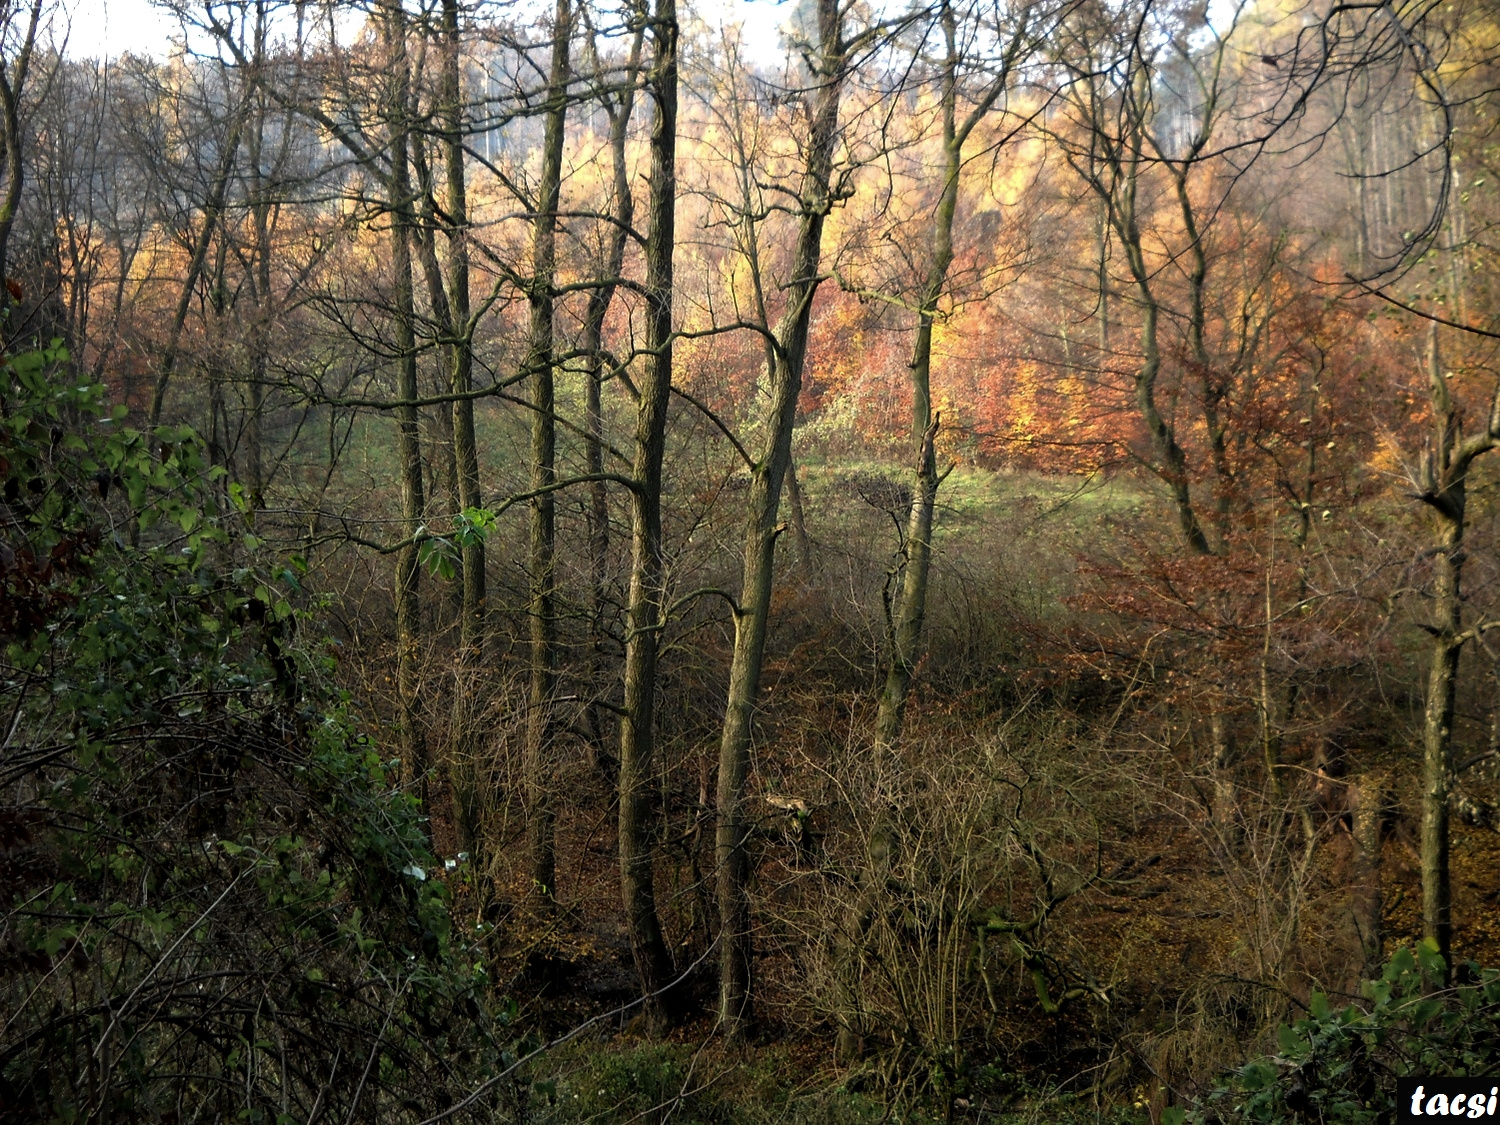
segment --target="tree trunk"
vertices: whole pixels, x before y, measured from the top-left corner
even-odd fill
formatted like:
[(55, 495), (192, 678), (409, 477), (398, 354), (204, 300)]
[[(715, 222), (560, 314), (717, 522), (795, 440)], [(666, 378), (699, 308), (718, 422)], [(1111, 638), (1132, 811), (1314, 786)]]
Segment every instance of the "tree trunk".
[(1353, 870), (1352, 914), (1361, 950), (1363, 978), (1378, 979), (1383, 967), (1383, 906), (1381, 857), (1385, 819), (1389, 802), (1387, 781), (1382, 775), (1369, 775), (1348, 787), (1355, 851)]
[[(1440, 355), (1437, 324), (1429, 325), (1428, 374), (1435, 429), (1424, 455), (1421, 471), (1423, 495), (1437, 522), (1437, 538), (1432, 555), (1433, 572), (1431, 594), (1434, 618), (1427, 627), (1432, 639), (1424, 715), (1420, 853), (1424, 937), (1434, 940), (1446, 966), (1451, 967), (1450, 801), (1452, 781), (1452, 729), (1455, 717), (1457, 678), (1462, 647), (1462, 600), (1463, 538), (1465, 529), (1467, 460), (1455, 456), (1461, 426), (1450, 397)], [(1446, 978), (1429, 980), (1431, 987), (1442, 987)]]
[[(389, 71), (390, 176), (392, 260), (392, 293), (397, 361), (397, 428), (403, 537), (413, 541), (422, 523), (425, 504), (418, 408), (418, 369), (416, 348), (412, 251), (412, 195), (410, 173), (409, 76), (404, 12), (393, 6), (383, 10), (382, 32)], [(397, 655), (398, 728), (405, 775), (425, 788), (427, 755), (419, 708), (421, 628), (419, 545), (412, 541), (397, 553), (395, 580)]]
[(971, 117), (962, 136), (956, 118), (958, 53), (955, 18), (950, 4), (943, 4), (940, 15), (947, 46), (941, 98), (944, 162), (942, 187), (930, 237), (930, 260), (922, 291), (910, 368), (912, 388), (912, 433), (916, 458), (912, 502), (894, 596), (887, 608), (889, 662), (877, 713), (875, 737), (877, 746), (890, 748), (901, 736), (909, 687), (918, 661), (928, 592), (935, 496), (940, 482), (936, 466), (935, 443), (939, 422), (932, 412), (930, 383), (933, 329), (953, 256), (952, 230), (957, 208), (964, 139), (977, 118)]
[(1441, 520), (1437, 549), (1433, 557), (1434, 578), (1432, 591), (1435, 611), (1423, 729), (1423, 766), (1421, 848), (1423, 935), (1435, 940), (1446, 965), (1450, 965), (1452, 938), (1449, 809), (1453, 777), (1452, 732), (1456, 708), (1456, 686), (1463, 643), (1461, 594), (1463, 521), (1462, 482), (1454, 482), (1460, 497), (1457, 517)]
[(553, 786), (554, 697), (556, 676), (555, 561), (555, 485), (554, 282), (556, 247), (556, 215), (559, 199), (566, 113), (572, 13), (569, 0), (556, 0), (552, 54), (544, 128), (541, 171), (532, 241), (533, 273), (530, 296), (530, 341), (525, 363), (531, 389), (531, 488), (537, 493), (530, 502), (529, 603), (530, 676), (525, 759), (527, 818), (533, 888), (548, 900), (556, 893)]
[(1156, 400), (1156, 386), (1161, 367), (1159, 328), (1161, 305), (1156, 293), (1156, 274), (1148, 260), (1137, 210), (1140, 169), (1145, 161), (1148, 123), (1132, 94), (1121, 106), (1107, 107), (1103, 93), (1094, 84), (1078, 85), (1088, 99), (1081, 109), (1088, 116), (1091, 144), (1086, 167), (1073, 162), (1103, 205), (1110, 228), (1126, 262), (1142, 313), (1140, 340), (1142, 356), (1134, 381), (1136, 405), (1149, 435), (1150, 455), (1139, 458), (1168, 485), (1185, 545), (1193, 554), (1207, 554), (1211, 551), (1193, 505), (1185, 452), (1176, 440), (1173, 426), (1163, 417)]
[(249, 504), (252, 517), (265, 503), (264, 437), (263, 432), (264, 390), (268, 372), (268, 334), (274, 318), (271, 288), (271, 212), (273, 205), (263, 181), (262, 169), (266, 108), (263, 99), (257, 98), (257, 115), (250, 152), (251, 166), (252, 213), (255, 242), (255, 267), (253, 285), (256, 307), (255, 338), (252, 344), (252, 362), (248, 390), (248, 417), (246, 425), (246, 476), (249, 487)]
[[(1465, 558), (1466, 488), (1472, 461), (1500, 443), (1500, 392), (1495, 396), (1484, 428), (1474, 436), (1463, 438), (1460, 413), (1451, 399), (1440, 355), (1437, 324), (1429, 324), (1428, 355), (1429, 390), (1434, 429), (1422, 456), (1418, 472), (1419, 497), (1433, 513), (1437, 524), (1436, 542), (1431, 552), (1433, 571), (1430, 593), (1433, 617), (1425, 627), (1432, 639), (1423, 730), (1423, 761), (1421, 857), (1424, 936), (1434, 941), (1450, 972), (1452, 935), (1449, 826), (1454, 772), (1452, 739), (1456, 710), (1456, 687), (1462, 650), (1469, 637), (1464, 630), (1462, 581)], [(1431, 979), (1428, 985), (1439, 988), (1447, 979)]]
[(664, 564), (661, 521), (661, 493), (666, 421), (672, 380), (672, 322), (676, 131), (678, 77), (676, 0), (656, 0), (650, 23), (654, 59), (646, 88), (655, 110), (650, 145), (649, 227), (646, 244), (644, 365), (639, 385), (631, 498), (632, 560), (626, 620), (624, 691), (619, 772), (619, 843), (622, 895), (632, 948), (645, 998), (645, 1019), (649, 1032), (660, 1035), (673, 1021), (678, 1007), (676, 997), (664, 994), (675, 973), (661, 930), (654, 893), (652, 814), (656, 796), (654, 780), (654, 696), (660, 633), (664, 623)]
[[(1187, 329), (1189, 361), (1198, 380), (1211, 464), (1215, 474), (1214, 517), (1221, 545), (1226, 543), (1230, 532), (1230, 512), (1234, 484), (1227, 449), (1227, 425), (1221, 413), (1228, 391), (1220, 375), (1214, 371), (1205, 342), (1206, 315), (1205, 298), (1208, 269), (1208, 256), (1187, 180), (1192, 165), (1186, 161), (1180, 166), (1172, 166), (1174, 184), (1187, 245), (1189, 304)], [(1206, 142), (1209, 125), (1205, 123), (1199, 140)]]
[[(877, 713), (875, 738), (877, 746), (889, 749), (895, 745), (903, 729), (906, 701), (920, 655), (921, 632), (924, 623), (931, 559), (931, 537), (939, 479), (936, 466), (935, 443), (939, 421), (934, 417), (920, 436), (914, 490), (893, 609), (888, 606), (888, 626), (890, 659)], [(925, 330), (927, 353), (930, 357), (930, 323)], [(930, 409), (924, 399), (923, 410)]]
[(1014, 67), (1031, 42), (1025, 14), (1011, 32), (986, 86), (968, 101), (969, 111), (961, 122), (957, 115), (960, 69), (970, 42), (960, 37), (957, 17), (950, 2), (943, 0), (936, 15), (946, 44), (940, 83), (943, 177), (930, 235), (928, 268), (920, 293), (917, 325), (911, 361), (913, 450), (916, 458), (912, 507), (895, 581), (886, 606), (889, 661), (877, 713), (875, 739), (877, 747), (891, 748), (902, 734), (908, 691), (919, 660), (928, 593), (936, 494), (942, 479), (937, 472), (935, 443), (940, 421), (932, 410), (930, 385), (933, 333), (954, 255), (953, 234), (966, 141), (1008, 87)]
[(734, 645), (720, 749), (716, 798), (720, 976), (719, 1012), (722, 1027), (730, 1040), (743, 1038), (753, 1026), (751, 919), (748, 892), (750, 868), (744, 803), (754, 712), (759, 692), (774, 575), (774, 558), (781, 491), (791, 463), (791, 442), (801, 384), (814, 296), (818, 285), (823, 227), (832, 205), (830, 184), (845, 61), (842, 55), (842, 22), (837, 0), (817, 0), (820, 39), (819, 83), (810, 112), (810, 134), (800, 200), (801, 215), (786, 306), (769, 353), (770, 394), (762, 429), (765, 444), (751, 474)]
[[(25, 92), (43, 5), (42, 0), (33, 0), (13, 66), (7, 67), (0, 63), (0, 126), (4, 126), (0, 141), (3, 146), (5, 184), (0, 196), (0, 314), (10, 308), (12, 299), (5, 284), (9, 262), (10, 237), (19, 212), (24, 183), (25, 164), (22, 151), (25, 126), (22, 120), (21, 99)], [(6, 325), (7, 346), (13, 342), (9, 337), (17, 325)], [(205, 229), (211, 229), (214, 221), (205, 215)]]
[[(448, 348), (450, 392), (455, 396), (465, 396), (472, 390), (473, 351), (470, 292), (470, 265), (464, 137), (460, 17), (458, 0), (442, 0), (442, 26), (444, 34), (442, 124), (447, 184), (448, 257), (447, 264), (447, 303), (451, 339)], [(460, 632), (460, 664), (469, 673), (482, 663), (486, 628), (486, 552), (483, 538), (471, 534), (461, 549), (463, 590)], [(465, 510), (483, 507), (472, 398), (456, 397), (451, 406), (451, 423), (459, 505)]]
[(1232, 770), (1237, 756), (1233, 733), (1221, 709), (1215, 708), (1210, 716), (1212, 807), (1212, 820), (1222, 845), (1228, 850), (1238, 848), (1240, 841), (1239, 803)]
[(1135, 378), (1135, 395), (1138, 409), (1147, 427), (1156, 463), (1155, 471), (1169, 487), (1184, 543), (1193, 554), (1204, 555), (1212, 553), (1193, 506), (1185, 452), (1176, 440), (1174, 429), (1161, 414), (1155, 398), (1155, 388), (1161, 365), (1158, 337), (1159, 308), (1149, 282), (1150, 272), (1138, 245), (1126, 256), (1136, 260), (1137, 286), (1143, 310), (1141, 336), (1143, 359)]
[(586, 388), (585, 449), (587, 473), (591, 477), (588, 519), (589, 593), (590, 634), (588, 726), (594, 769), (613, 781), (613, 759), (604, 749), (608, 741), (606, 730), (613, 717), (604, 703), (605, 655), (608, 638), (609, 496), (603, 476), (605, 446), (602, 398), (605, 364), (603, 349), (604, 325), (621, 272), (634, 213), (626, 145), (634, 101), (634, 86), (640, 71), (644, 26), (635, 33), (617, 102), (605, 102), (610, 122), (610, 146), (613, 182), (613, 206), (607, 248), (598, 284), (590, 293), (585, 313), (580, 347), (586, 357)]
[(786, 475), (786, 483), (789, 505), (789, 517), (797, 555), (797, 563), (803, 577), (809, 576), (814, 564), (813, 550), (807, 525), (801, 484), (794, 455), (789, 458)]

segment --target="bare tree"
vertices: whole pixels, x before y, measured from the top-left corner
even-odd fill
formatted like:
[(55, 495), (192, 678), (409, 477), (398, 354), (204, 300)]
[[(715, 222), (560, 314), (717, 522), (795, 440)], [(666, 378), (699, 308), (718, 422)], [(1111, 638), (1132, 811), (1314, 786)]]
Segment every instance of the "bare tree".
[(604, 250), (595, 286), (589, 291), (579, 344), (585, 367), (585, 474), (591, 477), (588, 516), (588, 558), (590, 653), (587, 677), (593, 692), (587, 710), (592, 752), (603, 766), (607, 709), (601, 697), (607, 634), (610, 517), (608, 487), (604, 472), (606, 448), (602, 394), (608, 365), (604, 345), (604, 328), (621, 276), (635, 216), (627, 144), (640, 72), (646, 18), (638, 16), (623, 69), (612, 91), (594, 34), (589, 40), (600, 90), (601, 103), (609, 123), (608, 141), (611, 181), (610, 211), (604, 221)]
[(1431, 548), (1431, 618), (1423, 627), (1432, 638), (1423, 726), (1422, 820), (1421, 825), (1422, 905), (1424, 934), (1435, 941), (1446, 965), (1450, 965), (1453, 933), (1450, 863), (1450, 817), (1454, 775), (1453, 730), (1457, 715), (1457, 688), (1460, 657), (1466, 645), (1494, 623), (1467, 624), (1462, 584), (1465, 564), (1464, 538), (1466, 526), (1469, 476), (1475, 459), (1500, 445), (1500, 392), (1496, 395), (1477, 432), (1464, 436), (1462, 412), (1451, 394), (1440, 351), (1438, 323), (1431, 322), (1428, 330), (1427, 375), (1433, 430), (1421, 454), (1415, 475), (1416, 496), (1435, 518), (1436, 536)]
[[(745, 783), (748, 770), (754, 713), (759, 693), (774, 576), (774, 560), (782, 486), (790, 468), (792, 433), (801, 386), (814, 297), (822, 277), (820, 266), (824, 221), (840, 196), (834, 161), (842, 88), (853, 57), (868, 41), (870, 33), (845, 36), (845, 14), (835, 0), (817, 0), (817, 41), (803, 46), (808, 88), (797, 92), (808, 136), (802, 147), (801, 181), (795, 190), (797, 224), (783, 312), (772, 330), (758, 244), (762, 222), (769, 211), (763, 200), (765, 176), (753, 166), (741, 120), (730, 121), (731, 135), (736, 137), (735, 169), (742, 196), (731, 210), (751, 273), (755, 321), (763, 336), (768, 387), (761, 432), (763, 445), (751, 469), (733, 653), (718, 763), (716, 856), (719, 917), (719, 1018), (731, 1038), (742, 1037), (753, 1024), (752, 961)], [(744, 108), (732, 89), (724, 116), (738, 119)]]
[(648, 1025), (658, 1033), (672, 1022), (679, 998), (665, 993), (673, 980), (673, 962), (665, 944), (656, 907), (652, 811), (655, 801), (655, 701), (660, 634), (665, 622), (666, 575), (662, 531), (662, 471), (672, 379), (672, 312), (675, 227), (679, 25), (675, 0), (656, 0), (648, 22), (653, 53), (644, 89), (655, 110), (650, 140), (650, 185), (647, 209), (644, 359), (638, 386), (631, 498), (632, 556), (626, 620), (624, 687), (619, 774), (619, 855), (626, 922), (643, 991)]
[[(915, 458), (912, 501), (897, 566), (885, 593), (889, 657), (877, 714), (875, 736), (878, 746), (890, 747), (900, 738), (910, 686), (921, 655), (923, 624), (927, 609), (937, 491), (941, 482), (935, 450), (940, 420), (932, 405), (933, 328), (942, 314), (954, 253), (954, 224), (959, 210), (961, 177), (967, 161), (965, 148), (975, 131), (1014, 85), (1019, 68), (1027, 63), (1050, 19), (1040, 6), (1025, 2), (1010, 10), (997, 9), (995, 26), (988, 23), (987, 10), (958, 10), (950, 0), (942, 0), (934, 9), (932, 30), (941, 38), (935, 76), (939, 115), (937, 201), (928, 230), (926, 269), (913, 303), (917, 323), (909, 366), (912, 393), (911, 437)], [(981, 44), (997, 41), (999, 51), (993, 58)]]

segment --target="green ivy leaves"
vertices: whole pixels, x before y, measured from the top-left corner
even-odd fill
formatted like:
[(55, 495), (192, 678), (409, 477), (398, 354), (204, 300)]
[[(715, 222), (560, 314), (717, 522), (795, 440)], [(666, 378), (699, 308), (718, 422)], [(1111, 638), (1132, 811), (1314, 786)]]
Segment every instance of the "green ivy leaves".
[(1464, 983), (1437, 993), (1427, 993), (1423, 980), (1441, 976), (1444, 965), (1436, 944), (1428, 938), (1412, 949), (1398, 948), (1378, 980), (1363, 983), (1364, 1002), (1335, 1006), (1323, 992), (1312, 993), (1304, 1017), (1277, 1030), (1278, 1055), (1250, 1061), (1190, 1110), (1181, 1110), (1169, 1125), (1211, 1121), (1276, 1123), (1312, 1120), (1332, 1125), (1359, 1125), (1392, 1119), (1396, 1078), (1406, 1075), (1457, 1076), (1490, 1073), (1497, 1063), (1496, 1052), (1500, 1039), (1500, 971), (1467, 965)]

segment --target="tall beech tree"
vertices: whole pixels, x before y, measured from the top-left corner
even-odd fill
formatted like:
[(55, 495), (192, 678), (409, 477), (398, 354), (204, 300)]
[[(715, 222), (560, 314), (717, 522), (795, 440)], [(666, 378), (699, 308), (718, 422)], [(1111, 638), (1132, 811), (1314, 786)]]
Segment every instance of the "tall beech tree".
[(647, 1024), (656, 1033), (673, 1023), (680, 999), (670, 988), (675, 970), (663, 936), (656, 905), (652, 816), (657, 796), (655, 761), (657, 663), (665, 617), (666, 576), (662, 524), (662, 486), (668, 410), (672, 387), (673, 321), (673, 261), (675, 229), (679, 27), (675, 0), (655, 0), (648, 22), (652, 53), (644, 91), (654, 110), (649, 147), (648, 227), (645, 238), (644, 337), (641, 347), (642, 369), (637, 384), (633, 468), (630, 492), (631, 562), (627, 608), (619, 776), (618, 840), (622, 898), (633, 955), (644, 994)]
[(557, 669), (555, 485), (557, 481), (554, 354), (557, 222), (571, 69), (570, 54), (573, 20), (572, 0), (556, 0), (551, 33), (551, 57), (544, 110), (540, 176), (534, 201), (529, 288), (529, 339), (523, 370), (529, 380), (531, 419), (529, 582), (528, 624), (530, 648), (530, 672), (525, 753), (527, 811), (533, 886), (543, 896), (550, 899), (556, 894), (554, 784), (550, 763), (557, 726), (553, 711)]

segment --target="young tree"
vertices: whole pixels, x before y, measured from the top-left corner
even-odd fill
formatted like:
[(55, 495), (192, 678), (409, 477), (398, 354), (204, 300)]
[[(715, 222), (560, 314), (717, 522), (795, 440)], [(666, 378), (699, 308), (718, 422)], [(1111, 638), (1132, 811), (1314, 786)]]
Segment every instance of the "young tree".
[(588, 557), (590, 645), (587, 678), (592, 692), (587, 710), (589, 735), (599, 764), (603, 766), (607, 709), (601, 697), (607, 635), (610, 518), (608, 484), (605, 478), (605, 437), (602, 395), (608, 365), (604, 344), (604, 328), (623, 269), (635, 215), (627, 143), (641, 67), (646, 17), (637, 12), (626, 60), (617, 80), (611, 84), (594, 35), (589, 40), (603, 108), (609, 124), (608, 143), (611, 189), (609, 213), (602, 223), (604, 252), (597, 268), (596, 284), (589, 291), (579, 343), (585, 366), (585, 474), (591, 478), (588, 514)]
[[(1191, 554), (1209, 554), (1211, 549), (1195, 508), (1187, 455), (1179, 440), (1175, 420), (1162, 412), (1158, 385), (1163, 366), (1161, 273), (1152, 257), (1151, 173), (1159, 167), (1154, 132), (1160, 126), (1158, 55), (1163, 49), (1155, 9), (1149, 4), (1120, 12), (1080, 7), (1065, 48), (1058, 53), (1072, 80), (1064, 86), (1062, 102), (1070, 128), (1049, 130), (1070, 165), (1098, 197), (1115, 244), (1123, 252), (1140, 319), (1139, 358), (1133, 380), (1135, 404), (1147, 432), (1150, 454), (1137, 457), (1164, 481), (1171, 495), (1184, 545)], [(1186, 202), (1187, 167), (1178, 167), (1173, 175)], [(1194, 156), (1201, 159), (1206, 130), (1194, 131)], [(1202, 236), (1193, 231), (1189, 240), (1197, 247)]]
[(802, 46), (807, 72), (805, 89), (782, 96), (800, 105), (806, 130), (799, 184), (794, 190), (796, 226), (789, 274), (783, 286), (786, 304), (773, 330), (759, 251), (760, 228), (770, 211), (764, 200), (766, 175), (754, 166), (739, 116), (745, 112), (741, 90), (727, 89), (729, 131), (736, 139), (734, 164), (741, 198), (730, 208), (751, 275), (754, 321), (764, 342), (767, 384), (759, 454), (750, 469), (740, 591), (735, 611), (735, 636), (718, 761), (716, 855), (719, 916), (719, 1017), (727, 1035), (740, 1039), (753, 1024), (751, 923), (748, 890), (750, 863), (744, 805), (754, 713), (759, 693), (774, 577), (774, 560), (782, 487), (791, 463), (791, 443), (816, 292), (822, 277), (820, 261), (825, 220), (842, 193), (834, 174), (841, 94), (851, 62), (873, 33), (846, 35), (846, 14), (836, 0), (816, 0), (816, 42)]
[(1475, 460), (1500, 445), (1500, 392), (1496, 395), (1476, 432), (1464, 435), (1463, 413), (1451, 392), (1440, 349), (1439, 326), (1433, 321), (1428, 327), (1427, 378), (1433, 430), (1421, 453), (1415, 475), (1416, 496), (1432, 515), (1436, 533), (1431, 549), (1431, 617), (1422, 627), (1431, 637), (1423, 726), (1422, 816), (1421, 825), (1422, 907), (1424, 934), (1435, 940), (1446, 965), (1451, 966), (1453, 929), (1450, 863), (1450, 817), (1455, 766), (1453, 744), (1460, 657), (1466, 645), (1494, 622), (1467, 623), (1463, 590), (1468, 484)]
[(961, 178), (969, 158), (964, 151), (977, 128), (1014, 87), (1019, 69), (1028, 62), (1051, 20), (1047, 7), (1026, 1), (1012, 8), (996, 7), (992, 24), (988, 8), (958, 9), (951, 0), (940, 0), (933, 12), (932, 30), (940, 37), (940, 53), (935, 64), (935, 92), (939, 108), (937, 182), (938, 197), (927, 234), (926, 268), (913, 301), (917, 322), (909, 365), (912, 394), (911, 435), (915, 457), (913, 492), (894, 591), (888, 592), (887, 622), (889, 657), (877, 712), (875, 736), (877, 746), (891, 747), (900, 739), (911, 682), (921, 657), (932, 557), (932, 539), (937, 492), (942, 479), (937, 463), (936, 444), (940, 420), (932, 405), (933, 328), (942, 315), (954, 253), (954, 224), (959, 211)]

